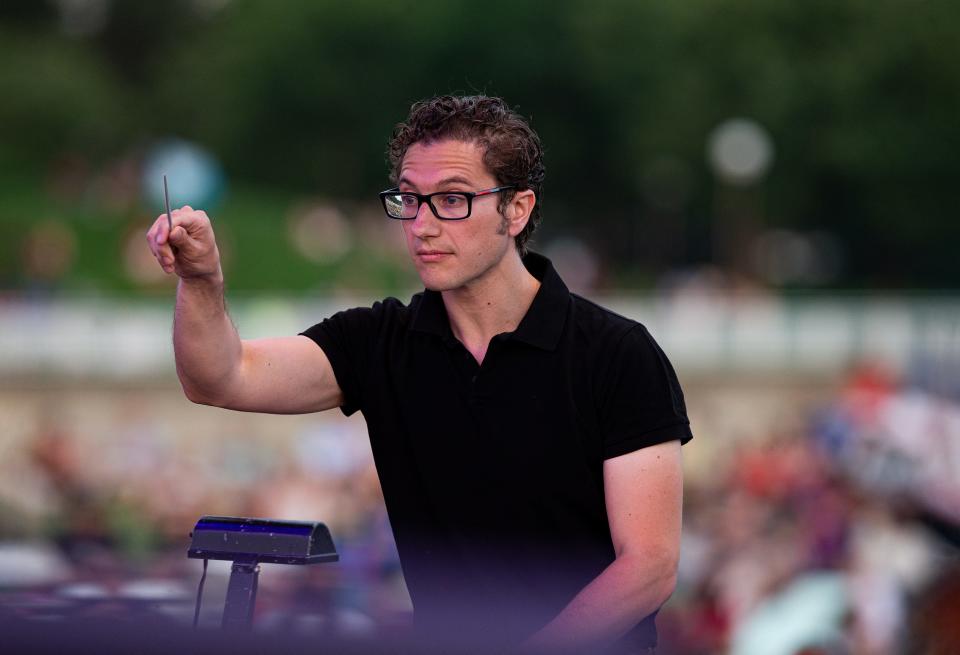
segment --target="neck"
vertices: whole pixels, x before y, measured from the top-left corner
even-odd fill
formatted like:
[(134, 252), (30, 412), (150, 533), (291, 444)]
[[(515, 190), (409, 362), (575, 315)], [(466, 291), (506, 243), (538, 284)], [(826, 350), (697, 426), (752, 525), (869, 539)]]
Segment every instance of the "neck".
[(528, 310), (540, 286), (540, 282), (526, 270), (518, 253), (514, 249), (502, 259), (500, 264), (480, 279), (462, 288), (441, 292), (454, 335), (474, 356), (478, 363), (482, 362), (491, 339), (498, 334), (515, 330)]

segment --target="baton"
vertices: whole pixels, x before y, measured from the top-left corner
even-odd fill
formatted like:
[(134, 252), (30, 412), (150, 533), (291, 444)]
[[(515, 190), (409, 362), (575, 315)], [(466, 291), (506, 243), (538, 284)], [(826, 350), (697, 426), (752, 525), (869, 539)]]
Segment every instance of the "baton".
[(166, 213), (168, 220), (168, 241), (172, 230), (172, 218), (171, 214), (168, 190), (167, 180), (167, 176), (163, 175), (164, 192)]

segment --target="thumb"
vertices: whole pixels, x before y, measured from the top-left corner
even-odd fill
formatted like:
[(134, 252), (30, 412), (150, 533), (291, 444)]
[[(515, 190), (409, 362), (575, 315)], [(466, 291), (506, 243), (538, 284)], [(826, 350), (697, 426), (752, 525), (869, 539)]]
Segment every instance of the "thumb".
[(186, 240), (187, 236), (186, 230), (181, 226), (177, 224), (169, 234), (168, 240), (171, 244), (178, 245), (182, 243)]

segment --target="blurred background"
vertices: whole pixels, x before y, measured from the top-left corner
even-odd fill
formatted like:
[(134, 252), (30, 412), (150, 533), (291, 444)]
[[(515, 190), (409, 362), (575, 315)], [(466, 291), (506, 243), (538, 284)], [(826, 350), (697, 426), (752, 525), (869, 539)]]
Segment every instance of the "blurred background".
[[(150, 614), (189, 624), (200, 564), (185, 557), (188, 531), (203, 513), (325, 521), (331, 528), (342, 562), (308, 568), (265, 566), (255, 626), (311, 635), (371, 635), (408, 623), (410, 609), (362, 419), (332, 413), (294, 417), (235, 414), (190, 404), (180, 393), (173, 367), (170, 328), (175, 281), (163, 275), (146, 249), (144, 232), (162, 209), (162, 174), (169, 175), (171, 202), (206, 209), (222, 246), (231, 312), (243, 337), (297, 333), (335, 311), (393, 295), (405, 300), (419, 288), (396, 226), (384, 217), (375, 193), (389, 186), (384, 148), (392, 129), (416, 99), (448, 92), (502, 95), (538, 130), (546, 149), (545, 217), (532, 248), (549, 255), (572, 288), (646, 324), (670, 356), (684, 386), (696, 438), (686, 449), (685, 526), (679, 587), (659, 617), (663, 652), (680, 654), (937, 653), (960, 647), (960, 313), (956, 176), (960, 170), (960, 3), (912, 2), (707, 0), (522, 3), (262, 1), (4, 0), (0, 10), (0, 617), (56, 619)], [(229, 569), (211, 563), (201, 623), (217, 626)]]

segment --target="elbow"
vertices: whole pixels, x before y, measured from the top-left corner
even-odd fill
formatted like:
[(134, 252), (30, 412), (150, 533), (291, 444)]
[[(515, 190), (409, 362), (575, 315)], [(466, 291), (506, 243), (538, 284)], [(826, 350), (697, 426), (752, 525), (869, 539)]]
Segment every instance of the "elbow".
[(181, 381), (181, 387), (186, 398), (193, 403), (203, 405), (215, 406), (215, 404), (207, 397), (201, 394), (196, 390), (187, 384), (186, 384)]
[(197, 385), (191, 382), (189, 378), (182, 374), (178, 374), (181, 388), (186, 398), (190, 401), (195, 404), (219, 407), (224, 406), (215, 397), (203, 392)]
[(678, 579), (678, 553), (665, 553), (659, 556), (648, 556), (644, 558), (643, 563), (638, 569), (645, 571), (637, 581), (638, 604), (643, 607), (647, 614), (659, 608), (669, 600), (676, 588)]
[(675, 590), (678, 580), (679, 554), (678, 549), (672, 549), (663, 553), (657, 559), (659, 564), (658, 568), (660, 573), (658, 577), (657, 594), (659, 605), (663, 605), (672, 595)]
[(672, 565), (664, 571), (658, 586), (658, 607), (666, 603), (675, 591), (678, 579), (677, 566), (675, 560)]

